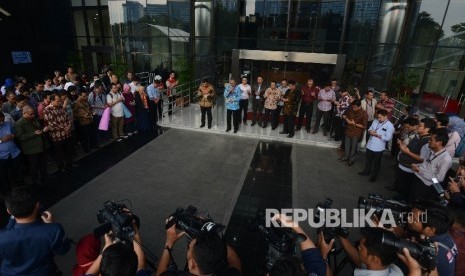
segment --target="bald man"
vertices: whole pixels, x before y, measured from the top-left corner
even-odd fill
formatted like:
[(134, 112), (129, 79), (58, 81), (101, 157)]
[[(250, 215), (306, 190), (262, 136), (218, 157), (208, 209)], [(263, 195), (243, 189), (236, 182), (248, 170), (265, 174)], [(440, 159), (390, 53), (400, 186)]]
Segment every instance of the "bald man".
[(35, 111), (31, 106), (27, 105), (22, 108), (22, 118), (18, 120), (15, 126), (16, 137), (18, 140), (24, 156), (29, 164), (29, 173), (33, 181), (33, 185), (39, 185), (41, 181), (44, 182), (48, 176), (46, 171), (48, 143), (46, 137), (44, 137), (44, 133), (48, 131), (48, 127), (43, 127), (40, 122), (35, 116)]

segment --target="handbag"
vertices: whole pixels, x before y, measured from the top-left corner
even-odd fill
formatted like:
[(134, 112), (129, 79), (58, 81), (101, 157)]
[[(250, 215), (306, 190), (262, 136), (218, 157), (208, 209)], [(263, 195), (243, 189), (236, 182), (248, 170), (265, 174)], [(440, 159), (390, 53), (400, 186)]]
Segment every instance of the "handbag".
[(131, 112), (124, 103), (123, 105), (123, 108), (124, 116), (127, 120), (128, 119), (132, 117), (132, 113)]
[(111, 108), (110, 107), (106, 107), (102, 115), (101, 119), (99, 123), (99, 130), (108, 131), (108, 129), (110, 121)]

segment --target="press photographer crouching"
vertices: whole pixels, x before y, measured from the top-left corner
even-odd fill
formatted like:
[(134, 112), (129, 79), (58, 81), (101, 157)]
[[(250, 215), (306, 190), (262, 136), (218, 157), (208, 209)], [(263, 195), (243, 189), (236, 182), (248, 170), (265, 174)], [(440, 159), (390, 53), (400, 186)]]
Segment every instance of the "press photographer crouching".
[[(295, 256), (285, 256), (275, 261), (268, 274), (268, 276), (272, 276), (293, 275), (297, 276), (304, 275), (316, 275), (321, 276), (326, 275), (327, 265), (324, 260), (329, 252), (329, 250), (321, 253), (314, 243), (297, 223), (294, 222), (289, 218), (281, 214), (277, 214), (272, 218), (278, 221), (282, 226), (292, 228), (294, 232), (305, 237), (305, 240), (301, 241), (300, 244), (301, 255), (302, 261), (298, 260)], [(334, 242), (333, 241), (327, 246), (331, 248)]]
[(90, 267), (86, 272), (86, 276), (92, 276), (96, 275), (107, 276), (147, 276), (152, 274), (146, 268), (146, 258), (139, 231), (139, 222), (138, 217), (134, 215), (128, 210), (124, 204), (108, 201), (104, 203), (104, 208), (97, 213), (97, 217), (102, 226), (94, 230), (94, 234), (99, 237), (105, 232), (105, 244), (100, 255), (95, 259)]
[(47, 211), (41, 211), (39, 202), (30, 191), (23, 189), (18, 189), (11, 192), (5, 199), (5, 204), (8, 212), (11, 216), (7, 226), (0, 231), (0, 248), (1, 270), (0, 274), (4, 276), (25, 275), (42, 276), (59, 275), (58, 271), (54, 262), (54, 254), (63, 255), (70, 249), (70, 244), (61, 225), (53, 222), (53, 217), (51, 212)]
[[(166, 239), (165, 246), (156, 271), (156, 275), (215, 275), (219, 276), (228, 275), (241, 275), (241, 263), (238, 256), (232, 247), (227, 244), (220, 235), (225, 226), (219, 224), (215, 224), (208, 214), (204, 215), (198, 213), (196, 207), (190, 206), (186, 209), (179, 208), (167, 221), (166, 226)], [(187, 236), (188, 240), (187, 261), (185, 268), (186, 272), (179, 270), (173, 258), (171, 253), (176, 242), (184, 236)], [(176, 229), (182, 230), (178, 233)]]
[(451, 227), (453, 222), (449, 217), (447, 208), (435, 202), (425, 201), (418, 201), (413, 204), (412, 212), (412, 216), (409, 220), (408, 225), (409, 229), (417, 234), (417, 239), (421, 236), (428, 238), (437, 244), (437, 248), (436, 263), (438, 272), (440, 276), (445, 275), (455, 275), (455, 269), (457, 252), (457, 248), (452, 238), (448, 232)]

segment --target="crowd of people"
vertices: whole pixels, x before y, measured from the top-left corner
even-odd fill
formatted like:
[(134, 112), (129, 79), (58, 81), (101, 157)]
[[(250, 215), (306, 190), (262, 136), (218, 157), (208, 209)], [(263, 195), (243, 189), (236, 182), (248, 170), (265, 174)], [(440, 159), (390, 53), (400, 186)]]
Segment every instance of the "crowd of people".
[(25, 182), (22, 171), (26, 171), (35, 186), (48, 182), (50, 178), (50, 172), (47, 172), (47, 161), (55, 160), (58, 173), (66, 173), (77, 165), (73, 160), (76, 154), (75, 147), (79, 144), (86, 153), (110, 141), (121, 142), (141, 132), (154, 132), (158, 135), (162, 130), (157, 123), (163, 112), (163, 94), (172, 97), (175, 93), (178, 82), (173, 71), (165, 81), (158, 74), (147, 87), (142, 86), (137, 76), (129, 72), (123, 81), (108, 68), (103, 76), (95, 74), (91, 82), (83, 75), (77, 75), (70, 66), (63, 76), (58, 70), (54, 72), (54, 77), (46, 76), (43, 81), (37, 81), (31, 86), (23, 76), (14, 80), (8, 78), (1, 88), (0, 105), (0, 165), (1, 193), (6, 194), (12, 186), (22, 186)]
[[(325, 137), (334, 132), (334, 140), (341, 141), (339, 161), (351, 167), (356, 160), (359, 144), (366, 144), (364, 169), (358, 174), (365, 176), (372, 182), (376, 181), (381, 169), (381, 161), (389, 145), (396, 161), (395, 180), (386, 188), (398, 192), (396, 198), (411, 204), (413, 217), (402, 231), (394, 231), (398, 237), (425, 236), (438, 244), (436, 274), (441, 275), (465, 275), (465, 157), (455, 172), (451, 172), (452, 158), (456, 156), (465, 131), (463, 119), (437, 112), (433, 118), (421, 118), (406, 108), (400, 117), (393, 116), (394, 102), (384, 90), (377, 101), (370, 89), (362, 98), (357, 89), (352, 96), (347, 89), (339, 87), (335, 80), (319, 88), (311, 78), (301, 87), (293, 80), (271, 81), (268, 88), (260, 75), (252, 87), (245, 76), (237, 86), (233, 78), (224, 88), (227, 125), (226, 131), (238, 132), (240, 124), (247, 125), (250, 102), (252, 106), (251, 126), (276, 129), (283, 113), (283, 128), (281, 132), (291, 138), (304, 127), (309, 135), (322, 131)], [(47, 77), (29, 87), (26, 79), (7, 80), (2, 88), (2, 111), (0, 115), (0, 172), (1, 186), (8, 212), (11, 216), (9, 223), (0, 233), (1, 275), (57, 275), (52, 256), (66, 253), (70, 247), (63, 228), (53, 221), (53, 215), (40, 209), (40, 205), (34, 195), (25, 189), (10, 189), (24, 183), (23, 174), (18, 172), (26, 167), (33, 185), (39, 185), (51, 178), (46, 166), (51, 154), (56, 161), (58, 173), (66, 173), (74, 166), (73, 157), (77, 140), (85, 152), (99, 147), (108, 139), (121, 142), (140, 132), (159, 132), (158, 118), (163, 116), (163, 92), (169, 100), (169, 113), (173, 108), (178, 82), (173, 71), (166, 80), (157, 75), (147, 87), (142, 86), (138, 78), (129, 72), (123, 82), (108, 69), (104, 76), (95, 75), (92, 81), (74, 73), (70, 66), (64, 76), (56, 70), (53, 78)], [(131, 245), (118, 242), (108, 233), (102, 242), (94, 235), (87, 236), (78, 243), (77, 256), (91, 252), (83, 261), (78, 258), (75, 275), (152, 275), (147, 268), (137, 224)], [(338, 240), (355, 266), (354, 275), (421, 275), (422, 270), (417, 260), (411, 257), (408, 251), (399, 252), (379, 242), (385, 230), (372, 228), (363, 231), (358, 249), (346, 238), (339, 236)], [(206, 232), (191, 240), (187, 253), (187, 275), (241, 275), (240, 256), (216, 234)], [(334, 241), (327, 243), (321, 233), (316, 244), (307, 234), (284, 216), (278, 216), (277, 220), (307, 238), (300, 245), (302, 260), (284, 258), (277, 261), (267, 275), (332, 275), (327, 262)], [(216, 103), (215, 88), (204, 79), (197, 91), (201, 113), (201, 127), (212, 127), (212, 109)], [(172, 260), (171, 251), (182, 235), (174, 226), (167, 229), (166, 243), (156, 270), (157, 275), (185, 275), (169, 269)], [(317, 105), (316, 118), (312, 128), (313, 105)], [(414, 219), (427, 213), (428, 221)], [(443, 199), (436, 183), (445, 190)]]

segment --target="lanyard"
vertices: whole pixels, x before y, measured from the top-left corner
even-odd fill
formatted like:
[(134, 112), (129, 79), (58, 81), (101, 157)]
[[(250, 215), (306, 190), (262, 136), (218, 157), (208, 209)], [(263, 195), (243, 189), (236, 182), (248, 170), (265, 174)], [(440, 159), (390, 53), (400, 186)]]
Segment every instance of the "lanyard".
[(375, 132), (387, 122), (387, 121), (388, 120), (384, 121), (380, 126), (379, 121), (378, 122), (376, 129), (375, 127)]
[(432, 161), (433, 161), (438, 157), (442, 155), (442, 154), (446, 152), (445, 148), (440, 154), (436, 155), (431, 159), (431, 157), (434, 153), (435, 152), (431, 152), (429, 157), (427, 161), (430, 163), (432, 163)]

